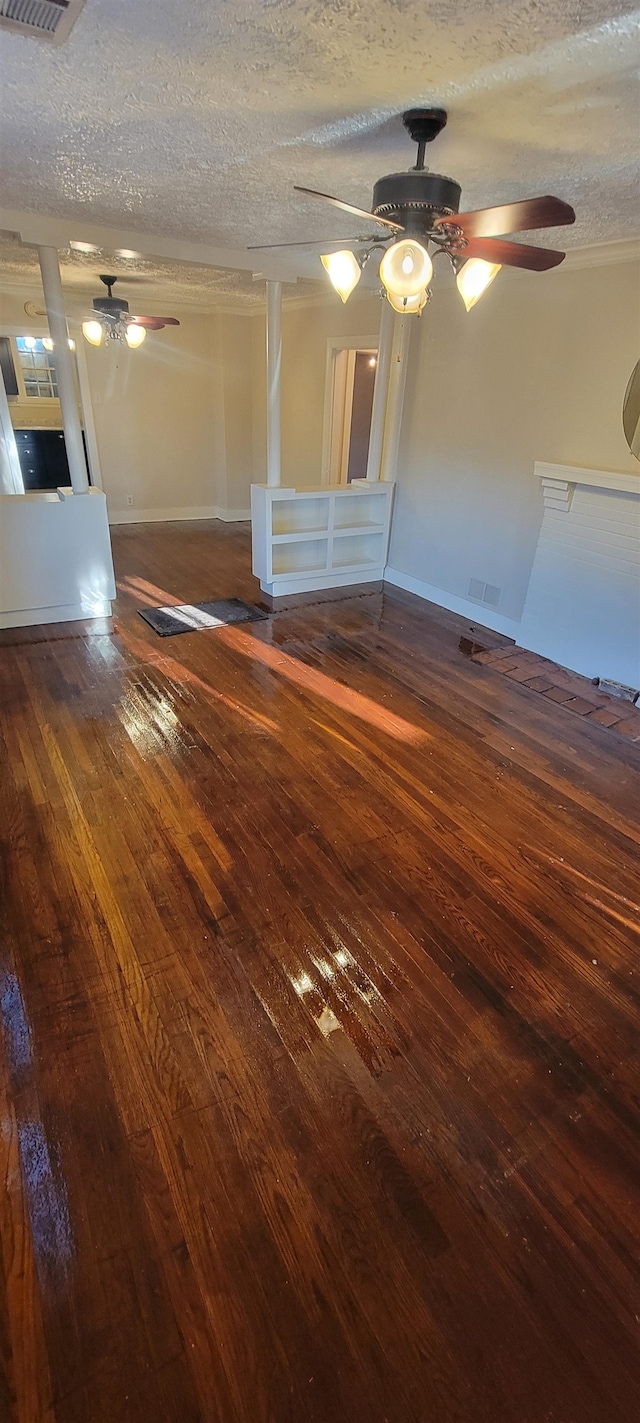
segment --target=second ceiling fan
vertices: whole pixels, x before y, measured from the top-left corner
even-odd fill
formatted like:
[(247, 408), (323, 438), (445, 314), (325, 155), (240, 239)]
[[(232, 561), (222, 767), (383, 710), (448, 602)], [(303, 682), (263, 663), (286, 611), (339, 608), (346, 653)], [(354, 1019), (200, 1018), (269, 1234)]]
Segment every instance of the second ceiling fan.
[[(433, 270), (432, 256), (442, 251), (450, 258), (467, 311), (474, 305), (503, 265), (544, 272), (563, 261), (565, 252), (504, 240), (508, 234), (574, 223), (576, 214), (569, 204), (553, 196), (536, 197), (481, 210), (459, 213), (461, 186), (452, 179), (429, 171), (424, 163), (426, 145), (437, 137), (447, 122), (446, 110), (437, 108), (416, 108), (403, 113), (403, 123), (418, 146), (417, 163), (411, 170), (385, 175), (374, 184), (371, 212), (332, 196), (296, 184), (294, 190), (329, 203), (341, 210), (376, 223), (387, 231), (376, 235), (345, 239), (358, 247), (356, 252), (348, 248), (323, 254), (321, 260), (344, 302), (359, 281), (363, 268), (375, 250), (385, 247), (380, 266), (380, 276), (392, 306), (401, 313), (420, 313), (426, 302)], [(308, 244), (285, 243), (271, 246), (295, 246)]]
[(92, 303), (92, 318), (82, 323), (82, 328), (85, 339), (92, 345), (99, 346), (103, 339), (125, 343), (131, 348), (136, 348), (141, 345), (145, 338), (147, 330), (159, 330), (168, 325), (179, 326), (179, 319), (166, 316), (131, 316), (128, 301), (113, 296), (112, 289), (118, 279), (114, 276), (101, 275), (100, 279), (107, 289), (107, 296), (94, 299)]

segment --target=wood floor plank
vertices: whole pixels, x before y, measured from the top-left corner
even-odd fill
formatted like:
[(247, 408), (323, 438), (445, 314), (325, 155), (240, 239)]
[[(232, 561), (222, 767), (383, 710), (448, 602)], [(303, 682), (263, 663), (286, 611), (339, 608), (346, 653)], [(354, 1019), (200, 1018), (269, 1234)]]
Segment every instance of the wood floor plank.
[[(0, 1078), (4, 1197), (0, 1210), (0, 1411), (12, 1423), (384, 1423), (631, 1423), (640, 1393), (640, 892), (640, 746), (532, 691), (516, 677), (496, 675), (465, 621), (394, 588), (318, 604), (311, 597), (251, 625), (160, 640), (137, 613), (150, 605), (233, 596), (259, 602), (246, 527), (208, 523), (121, 527), (113, 532), (119, 594), (113, 622), (0, 633)], [(485, 645), (513, 656), (496, 634)]]

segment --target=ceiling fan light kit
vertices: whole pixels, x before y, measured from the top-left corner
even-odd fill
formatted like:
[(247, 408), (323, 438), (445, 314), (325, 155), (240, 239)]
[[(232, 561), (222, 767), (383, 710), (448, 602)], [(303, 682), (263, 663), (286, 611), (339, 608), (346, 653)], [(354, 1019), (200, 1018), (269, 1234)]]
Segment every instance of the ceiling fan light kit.
[(400, 299), (416, 297), (429, 285), (433, 274), (433, 265), (427, 249), (423, 244), (412, 238), (406, 238), (393, 243), (385, 252), (380, 264), (380, 278), (388, 294)]
[(104, 340), (125, 344), (131, 349), (138, 349), (145, 340), (147, 329), (159, 330), (168, 325), (179, 326), (179, 321), (174, 317), (131, 316), (128, 302), (122, 299), (113, 297), (112, 290), (117, 278), (113, 276), (101, 275), (100, 279), (107, 288), (108, 296), (92, 300), (93, 316), (82, 324), (83, 335), (90, 345), (100, 346)]
[[(53, 340), (50, 336), (42, 338), (42, 347), (49, 353), (53, 352), (54, 348), (54, 344)], [(70, 351), (75, 351), (76, 347), (75, 339), (68, 337), (68, 346)], [(29, 338), (25, 338), (25, 340)]]
[(415, 314), (420, 315), (431, 294), (424, 289), (416, 295), (401, 297), (387, 290), (387, 299), (394, 310), (404, 315)]
[[(386, 230), (376, 237), (352, 240), (363, 244), (348, 264), (348, 249), (323, 255), (321, 260), (344, 302), (357, 283), (362, 269), (375, 248), (390, 242), (380, 263), (380, 277), (388, 299), (397, 311), (420, 314), (434, 270), (428, 246), (449, 256), (466, 310), (472, 310), (504, 265), (535, 271), (549, 270), (563, 261), (565, 252), (503, 240), (505, 234), (574, 223), (576, 215), (570, 205), (550, 195), (460, 214), (461, 187), (454, 179), (428, 171), (424, 164), (426, 145), (437, 137), (447, 122), (446, 111), (434, 107), (405, 111), (402, 121), (418, 148), (416, 166), (409, 171), (385, 175), (374, 184), (371, 211), (358, 208), (330, 195), (296, 185), (296, 191), (328, 202), (342, 210), (374, 222)], [(352, 284), (343, 277), (349, 270)], [(340, 286), (334, 278), (334, 272), (340, 275)]]
[(98, 346), (102, 343), (103, 335), (103, 328), (102, 323), (97, 320), (90, 320), (83, 322), (82, 327), (83, 335), (88, 342), (94, 346)]
[(331, 253), (322, 255), (321, 260), (335, 289), (345, 303), (359, 281), (362, 273), (362, 264), (351, 250), (344, 249)]
[(501, 270), (501, 264), (489, 263), (479, 258), (474, 257), (463, 263), (456, 272), (456, 283), (467, 312), (471, 310)]
[(136, 349), (141, 346), (146, 338), (146, 328), (133, 322), (130, 322), (125, 329), (125, 339), (129, 348)]

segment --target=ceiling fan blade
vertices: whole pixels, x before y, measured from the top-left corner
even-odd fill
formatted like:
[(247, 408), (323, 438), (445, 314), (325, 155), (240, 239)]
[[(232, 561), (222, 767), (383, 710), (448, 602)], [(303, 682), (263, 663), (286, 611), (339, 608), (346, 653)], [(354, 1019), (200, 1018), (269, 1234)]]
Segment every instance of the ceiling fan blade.
[(170, 317), (142, 316), (132, 316), (130, 319), (131, 324), (139, 325), (151, 330), (158, 330), (168, 325), (179, 326), (180, 323), (178, 319)]
[(564, 260), (566, 253), (557, 250), (535, 247), (530, 245), (493, 238), (483, 238), (471, 237), (460, 256), (465, 260), (472, 257), (479, 258), (489, 263), (513, 266), (535, 271), (546, 271), (558, 265)]
[(283, 243), (251, 245), (245, 249), (249, 251), (272, 250), (279, 248), (289, 248), (314, 245), (327, 246), (331, 246), (339, 244), (365, 242), (376, 240), (380, 240), (379, 234), (370, 237), (361, 236), (348, 238), (302, 240), (298, 242), (289, 242)]
[(379, 217), (369, 211), (360, 208), (346, 203), (335, 197), (294, 184), (294, 190), (326, 201), (343, 211), (374, 221), (399, 232), (404, 230), (401, 225), (385, 218)]
[(572, 224), (575, 220), (575, 212), (570, 205), (552, 196), (543, 196), (487, 209), (441, 217), (436, 220), (436, 225), (445, 227), (451, 225), (461, 228), (464, 237), (488, 237), (555, 226)]

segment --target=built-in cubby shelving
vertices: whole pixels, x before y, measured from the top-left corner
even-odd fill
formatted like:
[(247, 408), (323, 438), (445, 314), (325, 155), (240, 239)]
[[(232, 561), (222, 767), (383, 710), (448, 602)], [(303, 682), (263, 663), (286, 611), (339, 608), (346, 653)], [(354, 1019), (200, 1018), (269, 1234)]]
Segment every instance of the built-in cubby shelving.
[(289, 498), (272, 501), (272, 535), (279, 536), (309, 534), (328, 530), (328, 518), (329, 512), (327, 500), (309, 497), (298, 500)]
[(382, 579), (387, 554), (393, 485), (389, 483), (371, 484), (361, 481), (353, 485), (300, 489), (252, 485), (253, 572), (260, 580), (262, 589), (274, 596)]

